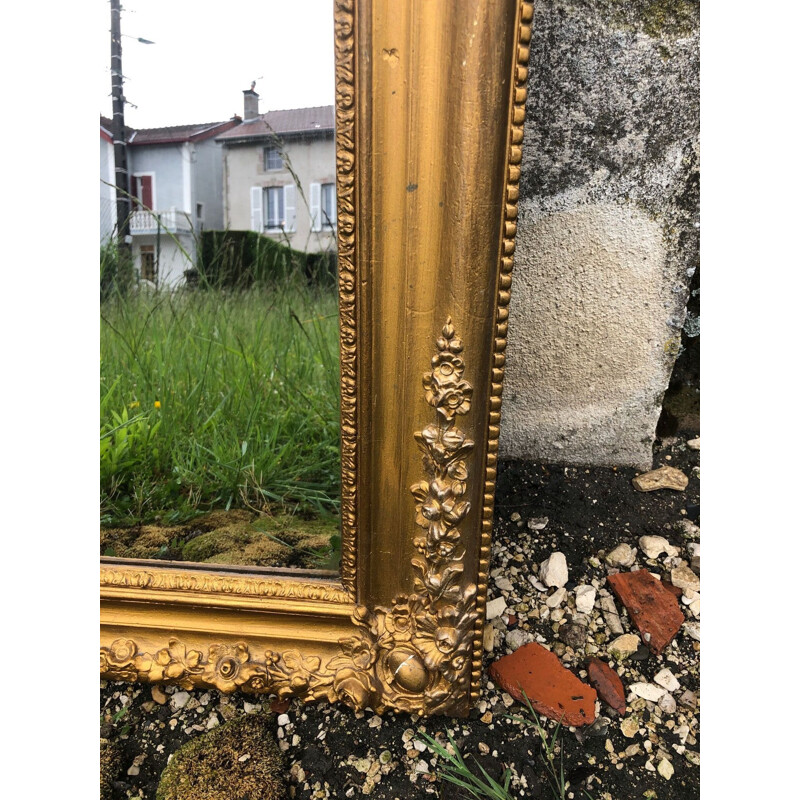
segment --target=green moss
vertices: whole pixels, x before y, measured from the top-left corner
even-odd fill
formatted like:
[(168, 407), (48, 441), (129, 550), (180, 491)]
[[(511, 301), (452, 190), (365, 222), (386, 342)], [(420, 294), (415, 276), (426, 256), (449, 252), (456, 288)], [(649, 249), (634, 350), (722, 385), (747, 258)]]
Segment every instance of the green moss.
[(696, 27), (699, 20), (699, 0), (652, 0), (644, 4), (641, 14), (641, 19), (645, 33), (654, 38), (658, 38), (665, 34), (670, 35), (687, 35)]
[(100, 800), (111, 800), (113, 791), (113, 783), (119, 772), (121, 764), (121, 749), (118, 743), (101, 737), (100, 742)]
[(595, 0), (590, 4), (597, 6), (615, 27), (642, 31), (652, 38), (661, 38), (667, 36), (686, 36), (699, 26), (699, 0)]
[(260, 516), (251, 511), (241, 510), (213, 511), (184, 525), (170, 526), (147, 525), (133, 528), (101, 529), (101, 553), (126, 558), (152, 558), (249, 566), (294, 566), (316, 568), (329, 566), (331, 537), (338, 535), (338, 518), (333, 516), (305, 519), (301, 516), (282, 513)]
[(158, 558), (163, 548), (168, 546), (170, 541), (169, 530), (158, 526), (143, 526), (135, 528), (127, 528), (101, 529), (101, 553), (127, 558)]
[(235, 523), (214, 529), (201, 534), (185, 544), (183, 548), (184, 559), (190, 561), (206, 561), (224, 552), (243, 550), (258, 535), (248, 523), (235, 522)]
[(265, 715), (248, 715), (236, 718), (194, 739), (176, 751), (162, 774), (156, 794), (156, 800), (281, 800), (285, 797), (283, 761), (271, 729), (270, 717)]

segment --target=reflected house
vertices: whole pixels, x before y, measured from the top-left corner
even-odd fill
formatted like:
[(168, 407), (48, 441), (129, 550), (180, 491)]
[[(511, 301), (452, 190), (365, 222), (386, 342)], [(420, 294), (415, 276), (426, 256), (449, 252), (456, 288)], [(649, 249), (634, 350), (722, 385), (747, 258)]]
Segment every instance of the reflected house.
[(134, 264), (138, 277), (160, 286), (174, 286), (183, 282), (185, 272), (195, 263), (199, 236), (204, 228), (220, 229), (223, 225), (222, 146), (214, 140), (220, 134), (240, 124), (241, 120), (238, 116), (226, 121), (133, 130), (128, 128), (127, 158), (133, 207), (130, 220)]
[(241, 124), (217, 136), (216, 142), (223, 144), (225, 217), (225, 227), (234, 230), (253, 230), (304, 252), (336, 252), (336, 222), (334, 106), (326, 106), (270, 111), (263, 114), (258, 113), (259, 96), (252, 87), (244, 92), (244, 118)]

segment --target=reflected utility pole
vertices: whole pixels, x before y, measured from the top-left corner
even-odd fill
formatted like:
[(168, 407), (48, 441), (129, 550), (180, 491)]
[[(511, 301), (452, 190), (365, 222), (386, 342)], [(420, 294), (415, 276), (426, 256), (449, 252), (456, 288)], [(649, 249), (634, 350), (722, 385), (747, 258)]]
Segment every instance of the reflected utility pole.
[(120, 261), (119, 266), (123, 276), (127, 275), (131, 264), (130, 227), (131, 204), (129, 194), (129, 182), (125, 135), (124, 108), (120, 18), (121, 10), (120, 0), (110, 0), (111, 12), (111, 70), (112, 92), (112, 134), (114, 151), (117, 219), (117, 248)]

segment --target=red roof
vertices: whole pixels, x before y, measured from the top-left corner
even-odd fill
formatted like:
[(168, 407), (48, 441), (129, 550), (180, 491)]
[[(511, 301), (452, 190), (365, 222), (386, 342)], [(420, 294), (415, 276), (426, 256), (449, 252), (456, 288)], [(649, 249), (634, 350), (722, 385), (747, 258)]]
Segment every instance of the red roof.
[(112, 127), (113, 123), (112, 120), (102, 115), (100, 117), (100, 137), (109, 142), (113, 142), (112, 133)]
[(290, 136), (333, 132), (335, 128), (334, 105), (317, 107), (270, 111), (255, 118), (243, 122), (234, 129), (228, 130), (216, 138), (220, 141), (227, 142), (267, 138), (273, 135)]
[(128, 139), (128, 144), (132, 146), (137, 145), (147, 145), (180, 143), (194, 141), (199, 141), (216, 136), (238, 125), (241, 120), (237, 117), (223, 122), (213, 122), (132, 130)]

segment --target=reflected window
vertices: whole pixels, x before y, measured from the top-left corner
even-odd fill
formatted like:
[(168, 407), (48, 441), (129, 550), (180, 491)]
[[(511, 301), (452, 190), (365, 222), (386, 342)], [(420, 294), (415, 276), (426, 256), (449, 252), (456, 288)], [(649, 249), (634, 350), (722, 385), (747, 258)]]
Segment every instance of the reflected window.
[(266, 218), (265, 223), (267, 229), (278, 229), (282, 227), (284, 223), (284, 187), (269, 187), (264, 190)]
[(279, 170), (283, 168), (283, 158), (280, 149), (276, 146), (267, 146), (264, 151), (264, 162), (266, 170)]
[(334, 229), (336, 225), (336, 195), (334, 183), (327, 183), (321, 185), (321, 210), (322, 216), (321, 220), (323, 229)]

